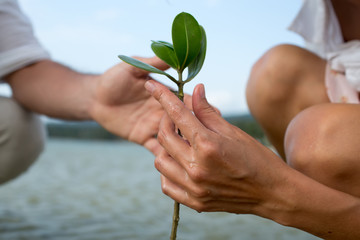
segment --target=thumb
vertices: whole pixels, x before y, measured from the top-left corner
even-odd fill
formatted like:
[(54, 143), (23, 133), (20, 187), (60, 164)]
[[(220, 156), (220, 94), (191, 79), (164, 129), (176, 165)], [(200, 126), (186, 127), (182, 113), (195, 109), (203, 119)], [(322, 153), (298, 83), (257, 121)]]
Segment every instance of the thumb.
[(193, 110), (195, 115), (204, 126), (205, 126), (209, 129), (217, 133), (222, 133), (223, 131), (227, 131), (227, 122), (220, 115), (218, 110), (209, 104), (206, 98), (205, 93), (205, 89), (203, 84), (198, 84), (195, 88), (193, 93), (192, 100)]
[[(149, 58), (137, 57), (133, 57), (136, 59), (143, 62), (148, 64), (161, 70), (166, 70), (170, 67), (166, 63), (156, 56)], [(145, 70), (144, 72), (146, 72)]]

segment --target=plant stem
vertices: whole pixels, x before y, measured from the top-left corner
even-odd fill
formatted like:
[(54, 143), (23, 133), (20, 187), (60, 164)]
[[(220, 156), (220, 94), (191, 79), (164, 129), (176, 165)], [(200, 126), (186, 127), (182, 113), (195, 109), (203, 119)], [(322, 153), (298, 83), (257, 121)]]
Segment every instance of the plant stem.
[[(180, 218), (179, 214), (180, 210), (180, 205), (176, 200), (174, 203), (173, 217), (172, 222), (172, 228), (170, 238), (170, 240), (176, 240), (177, 233), (177, 229)], [(182, 79), (182, 72), (180, 71), (178, 71), (178, 76), (179, 78), (177, 82), (178, 90), (177, 95), (180, 100), (183, 101), (184, 97), (184, 94), (183, 89), (184, 83)], [(178, 133), (181, 137), (182, 135), (179, 128), (178, 131)]]
[(178, 89), (178, 95), (177, 93), (178, 98), (182, 101), (184, 100), (184, 95), (183, 88), (185, 83), (182, 78), (182, 72), (180, 71), (178, 71), (178, 76), (179, 78), (177, 83)]
[(170, 240), (176, 240), (177, 231), (178, 223), (180, 219), (179, 214), (180, 208), (180, 204), (176, 201), (174, 201), (174, 206), (173, 217), (172, 228), (171, 233)]

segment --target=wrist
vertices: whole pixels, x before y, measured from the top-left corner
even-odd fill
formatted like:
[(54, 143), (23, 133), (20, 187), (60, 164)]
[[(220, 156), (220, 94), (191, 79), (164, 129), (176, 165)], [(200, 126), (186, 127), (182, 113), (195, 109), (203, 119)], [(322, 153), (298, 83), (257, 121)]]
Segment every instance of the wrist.
[(96, 91), (98, 84), (100, 80), (100, 75), (85, 75), (84, 78), (83, 84), (84, 84), (83, 88), (86, 92), (86, 99), (84, 102), (84, 107), (82, 113), (82, 117), (80, 117), (84, 120), (96, 120), (94, 112), (95, 107), (96, 103)]
[(353, 196), (328, 187), (312, 179), (289, 167), (284, 175), (288, 175), (276, 188), (271, 190), (273, 193), (269, 200), (263, 204), (259, 215), (263, 217), (268, 218), (282, 225), (297, 228), (322, 238), (327, 239), (355, 239), (348, 236), (348, 232), (358, 237), (360, 233), (358, 228), (360, 212), (360, 208), (359, 199)]
[(294, 185), (295, 179), (298, 172), (287, 165), (284, 162), (281, 167), (276, 167), (274, 171), (276, 173), (271, 178), (273, 181), (271, 185), (265, 190), (263, 200), (255, 210), (255, 214), (262, 217), (270, 219), (282, 225), (286, 226), (290, 226), (293, 215), (296, 210), (298, 203), (297, 192)]

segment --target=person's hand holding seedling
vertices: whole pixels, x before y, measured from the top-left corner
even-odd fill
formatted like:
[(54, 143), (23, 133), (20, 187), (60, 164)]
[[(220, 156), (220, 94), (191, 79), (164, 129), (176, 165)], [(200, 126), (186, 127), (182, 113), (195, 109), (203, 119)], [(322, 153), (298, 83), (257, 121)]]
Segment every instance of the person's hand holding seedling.
[[(141, 69), (154, 73), (165, 75), (177, 85), (179, 89), (175, 93), (182, 102), (184, 97), (184, 92), (183, 90), (184, 84), (192, 80), (200, 71), (204, 63), (206, 52), (206, 36), (205, 31), (202, 26), (200, 26), (194, 17), (188, 13), (182, 12), (175, 17), (172, 27), (172, 36), (173, 44), (163, 41), (153, 41), (151, 47), (154, 53), (171, 67), (177, 71), (178, 75), (177, 79), (165, 72), (140, 61), (123, 55), (119, 55), (119, 58), (125, 62)], [(179, 203), (175, 202), (174, 209), (173, 224), (170, 239), (176, 239), (176, 235), (179, 218)], [(187, 68), (188, 73), (186, 80), (183, 76), (183, 71)]]

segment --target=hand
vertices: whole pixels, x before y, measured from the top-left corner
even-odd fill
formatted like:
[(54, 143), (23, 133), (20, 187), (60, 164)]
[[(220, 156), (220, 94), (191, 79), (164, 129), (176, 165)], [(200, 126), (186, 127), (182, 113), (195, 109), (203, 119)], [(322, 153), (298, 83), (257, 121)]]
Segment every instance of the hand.
[[(280, 184), (285, 177), (281, 175), (281, 169), (288, 168), (286, 164), (272, 152), (242, 131), (236, 127), (228, 123), (207, 103), (203, 85), (196, 86), (192, 98), (192, 104), (195, 117), (165, 86), (150, 80), (145, 86), (161, 104), (166, 112), (161, 122), (158, 136), (158, 140), (164, 149), (160, 151), (155, 161), (155, 166), (161, 173), (162, 188), (163, 192), (175, 200), (198, 211), (223, 211), (235, 213), (254, 213), (258, 207), (277, 198), (269, 197), (277, 194), (273, 187)], [(175, 130), (175, 125), (179, 128), (186, 140), (179, 136)]]
[[(137, 143), (143, 145), (155, 154), (161, 148), (155, 138), (163, 111), (161, 105), (145, 90), (144, 85), (146, 81), (150, 79), (149, 73), (124, 63), (120, 63), (101, 75), (95, 91), (95, 100), (91, 111), (92, 118), (109, 131), (123, 138)], [(163, 70), (169, 67), (157, 57), (153, 58), (137, 58), (140, 60)]]

